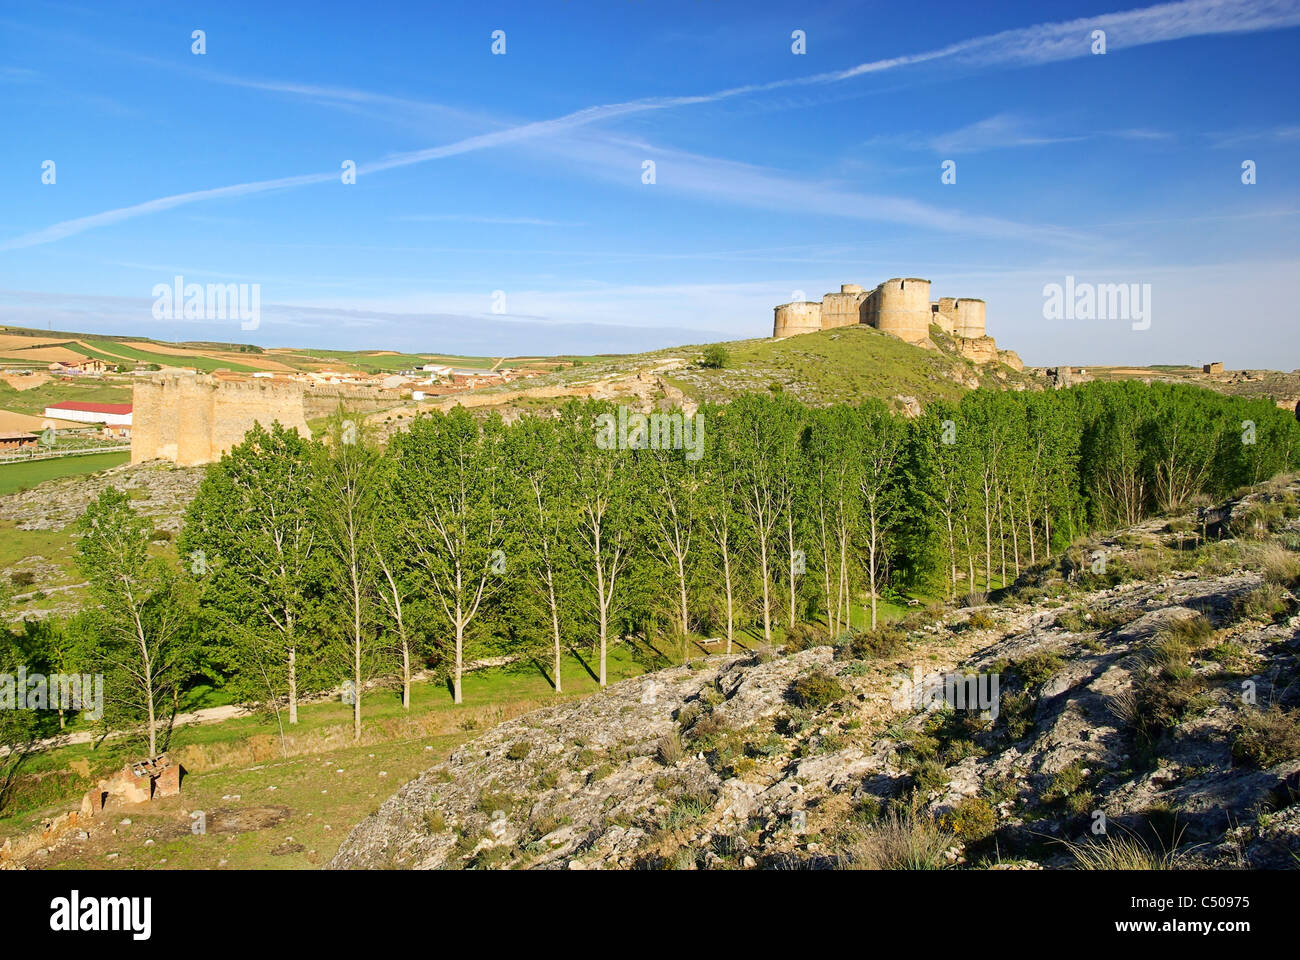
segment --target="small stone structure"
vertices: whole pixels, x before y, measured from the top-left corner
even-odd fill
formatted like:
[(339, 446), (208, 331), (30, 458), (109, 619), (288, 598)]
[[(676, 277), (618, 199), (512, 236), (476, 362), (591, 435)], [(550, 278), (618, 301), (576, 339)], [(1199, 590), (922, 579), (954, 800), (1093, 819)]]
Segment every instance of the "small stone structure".
[(156, 797), (165, 797), (179, 794), (184, 771), (180, 764), (171, 762), (165, 753), (157, 757), (125, 766), (111, 777), (99, 781), (96, 787), (86, 793), (82, 800), (80, 812), (83, 817), (96, 815), (111, 804), (131, 805), (147, 802)]
[(1224, 373), (1224, 364), (1221, 362), (1212, 362), (1203, 365), (1202, 372), (1206, 374), (1220, 374)]
[(73, 830), (90, 831), (99, 813), (111, 806), (134, 805), (148, 802), (152, 799), (178, 795), (185, 772), (180, 764), (172, 762), (165, 753), (153, 758), (127, 765), (110, 777), (100, 780), (97, 785), (83, 796), (79, 809), (58, 815), (43, 822), (41, 828), (24, 835), (6, 839), (0, 846), (0, 867), (21, 866), (22, 861), (33, 854), (49, 848)]

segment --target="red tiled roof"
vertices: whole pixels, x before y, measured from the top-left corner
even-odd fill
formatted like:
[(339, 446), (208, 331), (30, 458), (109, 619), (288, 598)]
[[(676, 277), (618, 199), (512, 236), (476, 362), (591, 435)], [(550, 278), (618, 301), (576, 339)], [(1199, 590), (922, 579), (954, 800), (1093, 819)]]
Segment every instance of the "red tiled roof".
[(104, 403), (70, 402), (62, 402), (48, 405), (48, 409), (58, 409), (91, 413), (114, 414), (132, 414), (132, 404), (128, 403), (122, 404)]

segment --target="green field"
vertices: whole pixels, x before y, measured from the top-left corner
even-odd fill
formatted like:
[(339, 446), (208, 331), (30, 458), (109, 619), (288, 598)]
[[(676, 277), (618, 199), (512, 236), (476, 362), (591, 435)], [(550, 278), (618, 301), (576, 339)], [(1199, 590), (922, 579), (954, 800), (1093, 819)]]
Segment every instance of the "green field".
[(33, 487), (46, 481), (62, 477), (93, 473), (129, 462), (130, 453), (122, 452), (74, 456), (32, 461), (0, 464), (0, 496)]
[(0, 409), (37, 416), (43, 415), (45, 408), (51, 404), (70, 401), (104, 403), (130, 403), (132, 399), (132, 387), (125, 385), (111, 385), (96, 378), (78, 379), (54, 379), (30, 390), (18, 391), (4, 383), (0, 383)]
[(145, 363), (157, 364), (161, 366), (192, 367), (204, 372), (211, 372), (218, 369), (227, 369), (237, 372), (253, 372), (261, 368), (240, 364), (232, 361), (215, 359), (196, 355), (181, 356), (147, 352), (114, 341), (86, 340), (87, 345), (92, 348)]

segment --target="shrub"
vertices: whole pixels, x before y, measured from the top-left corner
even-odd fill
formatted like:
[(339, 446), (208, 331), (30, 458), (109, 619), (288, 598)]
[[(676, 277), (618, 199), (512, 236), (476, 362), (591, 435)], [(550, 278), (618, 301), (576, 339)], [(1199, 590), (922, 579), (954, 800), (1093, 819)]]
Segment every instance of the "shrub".
[(987, 611), (978, 610), (970, 614), (966, 622), (967, 628), (979, 630), (990, 629), (995, 626), (995, 620)]
[(658, 740), (656, 748), (656, 758), (658, 762), (667, 767), (673, 766), (681, 760), (684, 755), (684, 751), (679, 734), (675, 731)]
[(962, 599), (962, 605), (968, 608), (980, 606), (986, 604), (988, 600), (987, 594), (979, 591), (970, 591)]
[(821, 629), (812, 624), (800, 622), (786, 631), (784, 638), (784, 648), (787, 653), (798, 652), (819, 645), (825, 645), (829, 642)]
[(988, 802), (980, 797), (972, 796), (961, 799), (945, 818), (945, 824), (959, 839), (969, 842), (979, 841), (991, 835), (996, 827), (996, 814)]
[(1256, 503), (1251, 505), (1232, 521), (1232, 532), (1240, 539), (1265, 539), (1270, 533), (1284, 524), (1284, 510), (1280, 504), (1270, 503)]
[(1270, 543), (1261, 551), (1260, 564), (1266, 581), (1285, 587), (1295, 585), (1300, 579), (1300, 557), (1276, 543)]
[(1075, 761), (1058, 771), (1052, 778), (1040, 798), (1044, 803), (1061, 806), (1071, 813), (1076, 815), (1088, 812), (1095, 802), (1094, 794), (1088, 786), (1088, 774), (1081, 761)]
[(32, 586), (36, 580), (36, 575), (33, 571), (27, 570), (18, 570), (11, 573), (9, 578), (13, 586), (20, 589)]
[(1088, 625), (1079, 611), (1068, 609), (1062, 611), (1057, 615), (1055, 623), (1058, 628), (1073, 633), (1082, 632), (1088, 629)]
[(1121, 837), (1080, 843), (1066, 841), (1067, 848), (1075, 858), (1077, 868), (1083, 870), (1168, 870), (1174, 866), (1174, 855), (1172, 850), (1156, 852), (1138, 837), (1126, 838)]
[(1043, 683), (1050, 679), (1061, 669), (1062, 661), (1060, 654), (1054, 651), (1037, 651), (1022, 658), (1011, 665), (1012, 668), (1027, 686), (1035, 686)]
[(506, 754), (507, 758), (513, 761), (519, 761), (525, 759), (528, 755), (532, 746), (531, 742), (524, 740), (520, 740), (511, 745)]
[(1300, 756), (1300, 711), (1284, 710), (1277, 704), (1273, 704), (1267, 711), (1251, 710), (1243, 715), (1240, 729), (1233, 746), (1233, 755), (1236, 759), (1265, 768)]
[(426, 829), (429, 834), (436, 834), (444, 832), (447, 829), (444, 817), (441, 811), (437, 810), (426, 811), (424, 819)]
[(821, 709), (842, 698), (847, 692), (834, 677), (818, 670), (795, 679), (791, 684), (788, 693), (789, 700), (797, 706), (806, 709)]
[(1237, 615), (1246, 619), (1266, 621), (1273, 621), (1286, 614), (1291, 608), (1293, 600), (1288, 591), (1275, 582), (1265, 582), (1237, 598), (1234, 605)]
[(686, 792), (673, 799), (668, 808), (659, 818), (660, 829), (673, 830), (694, 823), (709, 813), (714, 803), (714, 798), (707, 794)]
[(729, 352), (719, 344), (712, 344), (704, 350), (701, 361), (701, 366), (711, 369), (721, 369), (726, 367), (729, 361)]
[(850, 869), (877, 870), (938, 870), (950, 866), (945, 854), (955, 841), (953, 834), (932, 818), (913, 812), (900, 812), (895, 810), (878, 819), (848, 843), (839, 864)]
[(857, 635), (853, 640), (849, 648), (853, 658), (862, 660), (892, 656), (906, 645), (906, 633), (898, 627), (882, 625), (871, 631)]

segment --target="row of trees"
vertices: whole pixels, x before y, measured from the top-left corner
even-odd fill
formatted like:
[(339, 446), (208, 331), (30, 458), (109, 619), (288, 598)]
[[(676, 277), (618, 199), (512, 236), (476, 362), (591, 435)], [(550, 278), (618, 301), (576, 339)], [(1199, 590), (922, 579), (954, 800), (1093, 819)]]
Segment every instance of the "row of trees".
[[(79, 550), (96, 605), (79, 629), (120, 700), (153, 731), (181, 685), (198, 672), (232, 685), (241, 701), (263, 705), (282, 724), (294, 724), (302, 696), (346, 685), (359, 738), (363, 689), (376, 677), (394, 677), (408, 706), (412, 676), (425, 666), (444, 671), (458, 704), (468, 652), (518, 655), (548, 663), (556, 691), (563, 690), (562, 654), (579, 646), (597, 651), (599, 683), (605, 685), (608, 644), (628, 634), (656, 638), (719, 637), (729, 651), (740, 630), (771, 640), (777, 630), (816, 621), (831, 635), (877, 623), (879, 601), (905, 591), (947, 596), (1006, 584), (1092, 527), (1129, 523), (1154, 512), (1178, 510), (1295, 466), (1300, 457), (1300, 425), (1270, 403), (1163, 385), (1095, 384), (1056, 393), (975, 392), (908, 421), (878, 402), (813, 409), (781, 396), (746, 395), (727, 405), (702, 407), (703, 448), (652, 449), (634, 426), (623, 450), (596, 442), (596, 418), (617, 409), (596, 401), (571, 401), (553, 417), (527, 417), (512, 425), (462, 410), (420, 417), (382, 449), (341, 413), (321, 439), (308, 441), (281, 427), (257, 428), (209, 471), (188, 511), (178, 545), (182, 567), (147, 558), (149, 531), (120, 493), (107, 492), (83, 518)], [(680, 427), (680, 412), (659, 425)]]

